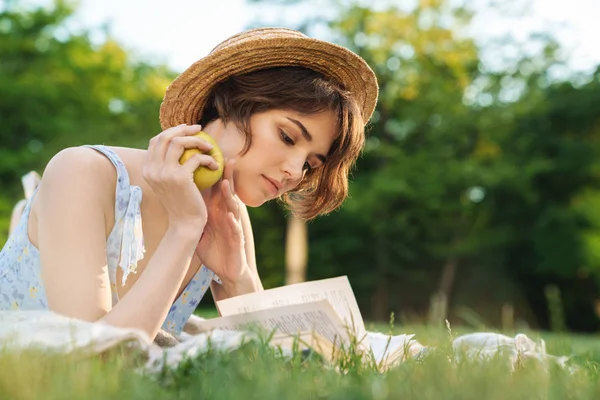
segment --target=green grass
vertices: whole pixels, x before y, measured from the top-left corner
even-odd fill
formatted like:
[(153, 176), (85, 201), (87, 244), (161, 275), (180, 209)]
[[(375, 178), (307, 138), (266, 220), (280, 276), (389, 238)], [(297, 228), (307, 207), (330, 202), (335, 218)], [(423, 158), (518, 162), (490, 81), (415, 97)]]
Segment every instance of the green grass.
[[(257, 344), (249, 344), (234, 352), (227, 353), (211, 352), (186, 361), (175, 370), (165, 371), (158, 377), (144, 376), (134, 371), (142, 360), (123, 349), (118, 349), (103, 358), (78, 360), (74, 357), (60, 357), (33, 352), (18, 354), (0, 353), (0, 399), (151, 399), (220, 398), (229, 399), (486, 399), (600, 399), (600, 337), (525, 332), (532, 338), (542, 337), (546, 340), (548, 352), (557, 355), (572, 355), (579, 368), (573, 375), (556, 368), (547, 373), (534, 365), (524, 365), (512, 374), (500, 359), (481, 365), (469, 363), (454, 365), (449, 362), (450, 348), (450, 335), (445, 329), (434, 329), (423, 326), (396, 327), (394, 333), (413, 332), (422, 343), (438, 348), (421, 362), (411, 360), (385, 373), (378, 372), (350, 354), (344, 361), (341, 373), (338, 368), (324, 365), (317, 356), (304, 357), (299, 354), (290, 360), (277, 357), (271, 348)], [(371, 330), (389, 331), (389, 327), (370, 325)], [(454, 335), (467, 332), (460, 329)]]

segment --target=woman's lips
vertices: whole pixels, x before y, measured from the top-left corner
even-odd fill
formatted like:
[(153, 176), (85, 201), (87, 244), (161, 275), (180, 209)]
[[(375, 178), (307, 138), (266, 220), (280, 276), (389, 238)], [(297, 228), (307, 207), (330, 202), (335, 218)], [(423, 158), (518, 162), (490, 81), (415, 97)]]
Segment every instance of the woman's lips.
[(275, 197), (278, 195), (280, 190), (277, 184), (272, 180), (263, 175), (264, 181), (265, 179), (265, 184), (270, 193)]

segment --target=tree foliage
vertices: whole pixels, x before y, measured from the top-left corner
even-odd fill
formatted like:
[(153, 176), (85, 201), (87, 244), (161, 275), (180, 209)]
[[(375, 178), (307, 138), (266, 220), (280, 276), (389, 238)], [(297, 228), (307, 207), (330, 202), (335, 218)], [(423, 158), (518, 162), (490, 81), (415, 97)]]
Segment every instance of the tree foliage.
[[(7, 4), (0, 12), (0, 113), (2, 124), (0, 135), (0, 183), (3, 189), (2, 200), (5, 218), (11, 205), (23, 196), (19, 177), (31, 170), (42, 172), (45, 165), (53, 155), (63, 148), (88, 143), (106, 143), (125, 146), (146, 147), (149, 138), (159, 132), (158, 109), (165, 89), (175, 75), (164, 66), (132, 61), (131, 57), (109, 34), (99, 43), (92, 43), (89, 32), (74, 33), (67, 30), (66, 23), (75, 9), (65, 1), (56, 1), (53, 7), (45, 8), (23, 9), (18, 1)], [(1, 231), (5, 237), (9, 224), (3, 222)]]
[[(452, 6), (445, 0), (421, 0), (411, 9), (402, 9), (394, 5), (374, 7), (354, 3), (329, 2), (333, 11), (324, 31), (321, 18), (312, 25), (310, 15), (299, 28), (317, 31), (360, 54), (375, 70), (381, 89), (377, 110), (368, 130), (367, 147), (352, 178), (351, 197), (339, 212), (310, 224), (309, 274), (312, 278), (348, 273), (358, 293), (362, 309), (378, 319), (386, 318), (389, 312), (426, 314), (431, 294), (441, 291), (450, 295), (454, 311), (467, 306), (492, 323), (499, 322), (501, 303), (510, 301), (517, 306), (517, 316), (537, 326), (548, 326), (545, 285), (556, 284), (563, 292), (568, 324), (575, 329), (597, 329), (599, 320), (593, 310), (598, 293), (600, 245), (597, 213), (593, 211), (598, 197), (597, 140), (600, 118), (595, 111), (600, 103), (599, 75), (585, 77), (582, 84), (552, 81), (552, 68), (565, 67), (557, 54), (560, 48), (550, 35), (537, 35), (542, 51), (536, 54), (522, 54), (510, 63), (497, 60), (503, 68), (492, 68), (482, 62), (481, 50), (465, 33), (473, 11)], [(283, 2), (254, 0), (257, 7)]]

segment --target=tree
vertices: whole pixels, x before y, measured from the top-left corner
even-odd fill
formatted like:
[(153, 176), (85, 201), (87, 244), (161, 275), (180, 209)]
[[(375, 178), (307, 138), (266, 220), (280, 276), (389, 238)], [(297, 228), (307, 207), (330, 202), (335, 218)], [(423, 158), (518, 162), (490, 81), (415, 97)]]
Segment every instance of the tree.
[(146, 148), (149, 138), (159, 132), (158, 109), (165, 89), (175, 75), (164, 66), (132, 61), (124, 49), (108, 33), (102, 43), (95, 45), (90, 41), (90, 32), (69, 33), (65, 26), (75, 9), (65, 1), (56, 1), (51, 8), (22, 9), (17, 7), (18, 3), (8, 4), (0, 13), (0, 113), (3, 125), (0, 134), (0, 182), (4, 190), (1, 201), (3, 220), (2, 237), (6, 239), (9, 211), (22, 195), (20, 177), (30, 170), (42, 172), (45, 165), (54, 154), (63, 148), (88, 143), (104, 143)]

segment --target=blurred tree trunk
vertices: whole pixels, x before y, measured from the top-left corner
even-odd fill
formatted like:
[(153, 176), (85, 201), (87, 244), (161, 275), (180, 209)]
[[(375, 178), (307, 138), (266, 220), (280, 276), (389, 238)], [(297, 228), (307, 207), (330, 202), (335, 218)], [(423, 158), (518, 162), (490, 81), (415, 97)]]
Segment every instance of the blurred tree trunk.
[(375, 289), (371, 298), (371, 312), (372, 318), (376, 321), (389, 321), (390, 316), (389, 309), (389, 289), (388, 280), (385, 275), (381, 275), (378, 280)]
[(286, 272), (285, 281), (286, 285), (303, 282), (306, 280), (306, 275), (308, 248), (308, 238), (307, 227), (305, 222), (290, 214), (287, 219), (286, 246)]
[[(449, 255), (444, 263), (437, 293), (433, 295), (430, 302), (429, 319), (430, 325), (441, 326), (448, 317), (448, 306), (451, 300), (451, 295), (455, 280), (459, 260), (456, 255)], [(453, 254), (459, 243), (459, 239), (455, 238), (452, 243)]]
[(431, 296), (430, 302), (429, 315), (428, 317), (430, 326), (443, 326), (444, 321), (448, 318), (448, 305), (450, 301), (450, 297), (455, 278), (458, 261), (457, 257), (451, 256), (446, 261), (443, 268), (438, 291)]
[(452, 289), (454, 284), (458, 262), (458, 258), (454, 256), (450, 256), (444, 264), (440, 281), (439, 291), (449, 302)]

